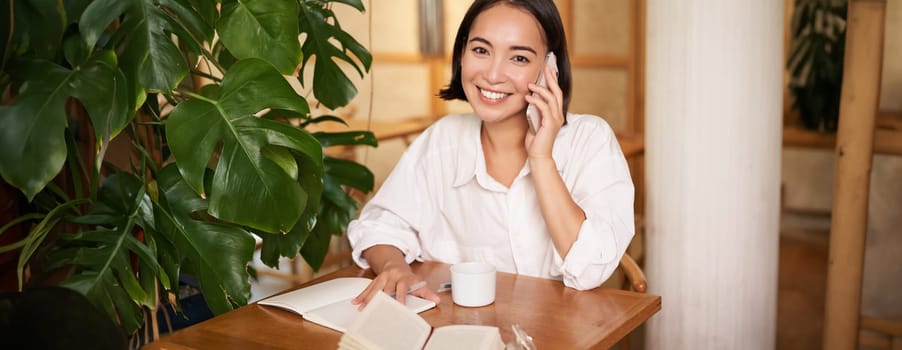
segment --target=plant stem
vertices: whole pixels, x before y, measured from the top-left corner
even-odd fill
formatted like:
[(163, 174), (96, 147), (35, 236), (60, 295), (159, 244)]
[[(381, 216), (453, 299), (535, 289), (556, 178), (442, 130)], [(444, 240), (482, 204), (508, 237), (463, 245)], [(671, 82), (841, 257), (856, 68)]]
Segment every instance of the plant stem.
[[(36, 213), (31, 213), (19, 217), (14, 219), (5, 225), (0, 228), (0, 235), (6, 232), (9, 228), (18, 224), (25, 221), (36, 219), (42, 219), (44, 216), (44, 214)], [(4, 247), (0, 247), (0, 252), (3, 252)]]
[(188, 90), (176, 89), (174, 91), (180, 94), (193, 98), (198, 99), (211, 104), (216, 104), (217, 101), (208, 98), (202, 95), (193, 92)]
[(7, 60), (9, 55), (13, 37), (14, 31), (14, 19), (15, 21), (14, 12), (14, 1), (9, 1), (9, 34), (6, 43), (2, 60), (2, 64), (0, 67), (5, 70)]
[(194, 69), (193, 69), (189, 71), (193, 74), (195, 74), (205, 78), (210, 79), (218, 83), (221, 83), (222, 79), (221, 78), (202, 71)]

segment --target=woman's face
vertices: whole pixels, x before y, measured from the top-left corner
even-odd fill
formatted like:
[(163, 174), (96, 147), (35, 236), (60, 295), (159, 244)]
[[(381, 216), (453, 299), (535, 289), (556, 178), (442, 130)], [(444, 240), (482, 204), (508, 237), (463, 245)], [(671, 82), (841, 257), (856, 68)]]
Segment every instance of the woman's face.
[(528, 83), (534, 83), (542, 70), (547, 49), (541, 27), (532, 15), (520, 9), (504, 4), (499, 4), (488, 9), (477, 16), (471, 27), (468, 40), (461, 58), (461, 83), (465, 94), (474, 111), (485, 122), (495, 122), (505, 120), (513, 116), (524, 117), (527, 104), (524, 97), (529, 94)]

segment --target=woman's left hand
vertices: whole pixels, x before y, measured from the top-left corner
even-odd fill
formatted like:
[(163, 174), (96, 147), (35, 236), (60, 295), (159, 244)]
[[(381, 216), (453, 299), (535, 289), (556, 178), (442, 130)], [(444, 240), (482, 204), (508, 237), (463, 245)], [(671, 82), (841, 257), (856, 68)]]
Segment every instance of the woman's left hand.
[(547, 88), (531, 83), (529, 84), (529, 88), (535, 95), (530, 94), (526, 96), (526, 101), (534, 105), (540, 114), (541, 118), (540, 126), (536, 132), (528, 131), (525, 140), (525, 144), (529, 159), (545, 158), (550, 159), (552, 155), (552, 149), (553, 143), (558, 133), (564, 122), (562, 92), (558, 84), (557, 75), (548, 67), (543, 67), (543, 73), (547, 84)]

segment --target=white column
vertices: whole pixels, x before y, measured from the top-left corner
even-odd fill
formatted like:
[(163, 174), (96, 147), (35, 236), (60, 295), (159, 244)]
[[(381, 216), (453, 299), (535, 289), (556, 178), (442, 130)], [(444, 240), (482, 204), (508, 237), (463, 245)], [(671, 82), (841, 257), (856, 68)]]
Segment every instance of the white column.
[(650, 293), (662, 295), (662, 310), (649, 321), (647, 344), (650, 349), (770, 349), (776, 345), (776, 329), (779, 199), (781, 143), (783, 0), (648, 0), (647, 11), (646, 151), (647, 181), (647, 270)]

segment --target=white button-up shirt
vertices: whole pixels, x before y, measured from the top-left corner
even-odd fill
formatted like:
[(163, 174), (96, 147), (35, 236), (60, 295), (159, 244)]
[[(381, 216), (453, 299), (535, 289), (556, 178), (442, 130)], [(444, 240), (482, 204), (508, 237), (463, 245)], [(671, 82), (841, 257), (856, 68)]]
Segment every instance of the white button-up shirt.
[(480, 136), (481, 120), (472, 114), (446, 116), (427, 129), (407, 150), (375, 196), (366, 204), (358, 218), (349, 224), (348, 236), (353, 248), (353, 260), (363, 268), (370, 267), (360, 254), (372, 245), (385, 244), (395, 246), (405, 254), (406, 261), (438, 261), (450, 264), (467, 261), (480, 261), (494, 264), (498, 271), (562, 280), (566, 286), (582, 290), (598, 287), (614, 272), (634, 233), (633, 208), (634, 190), (627, 164), (613, 132), (604, 120), (596, 116), (568, 114), (568, 124), (560, 129), (553, 146), (553, 158), (565, 184), (575, 202), (587, 215), (566, 257), (561, 257), (555, 248), (541, 212), (527, 161), (508, 189), (487, 174)]

